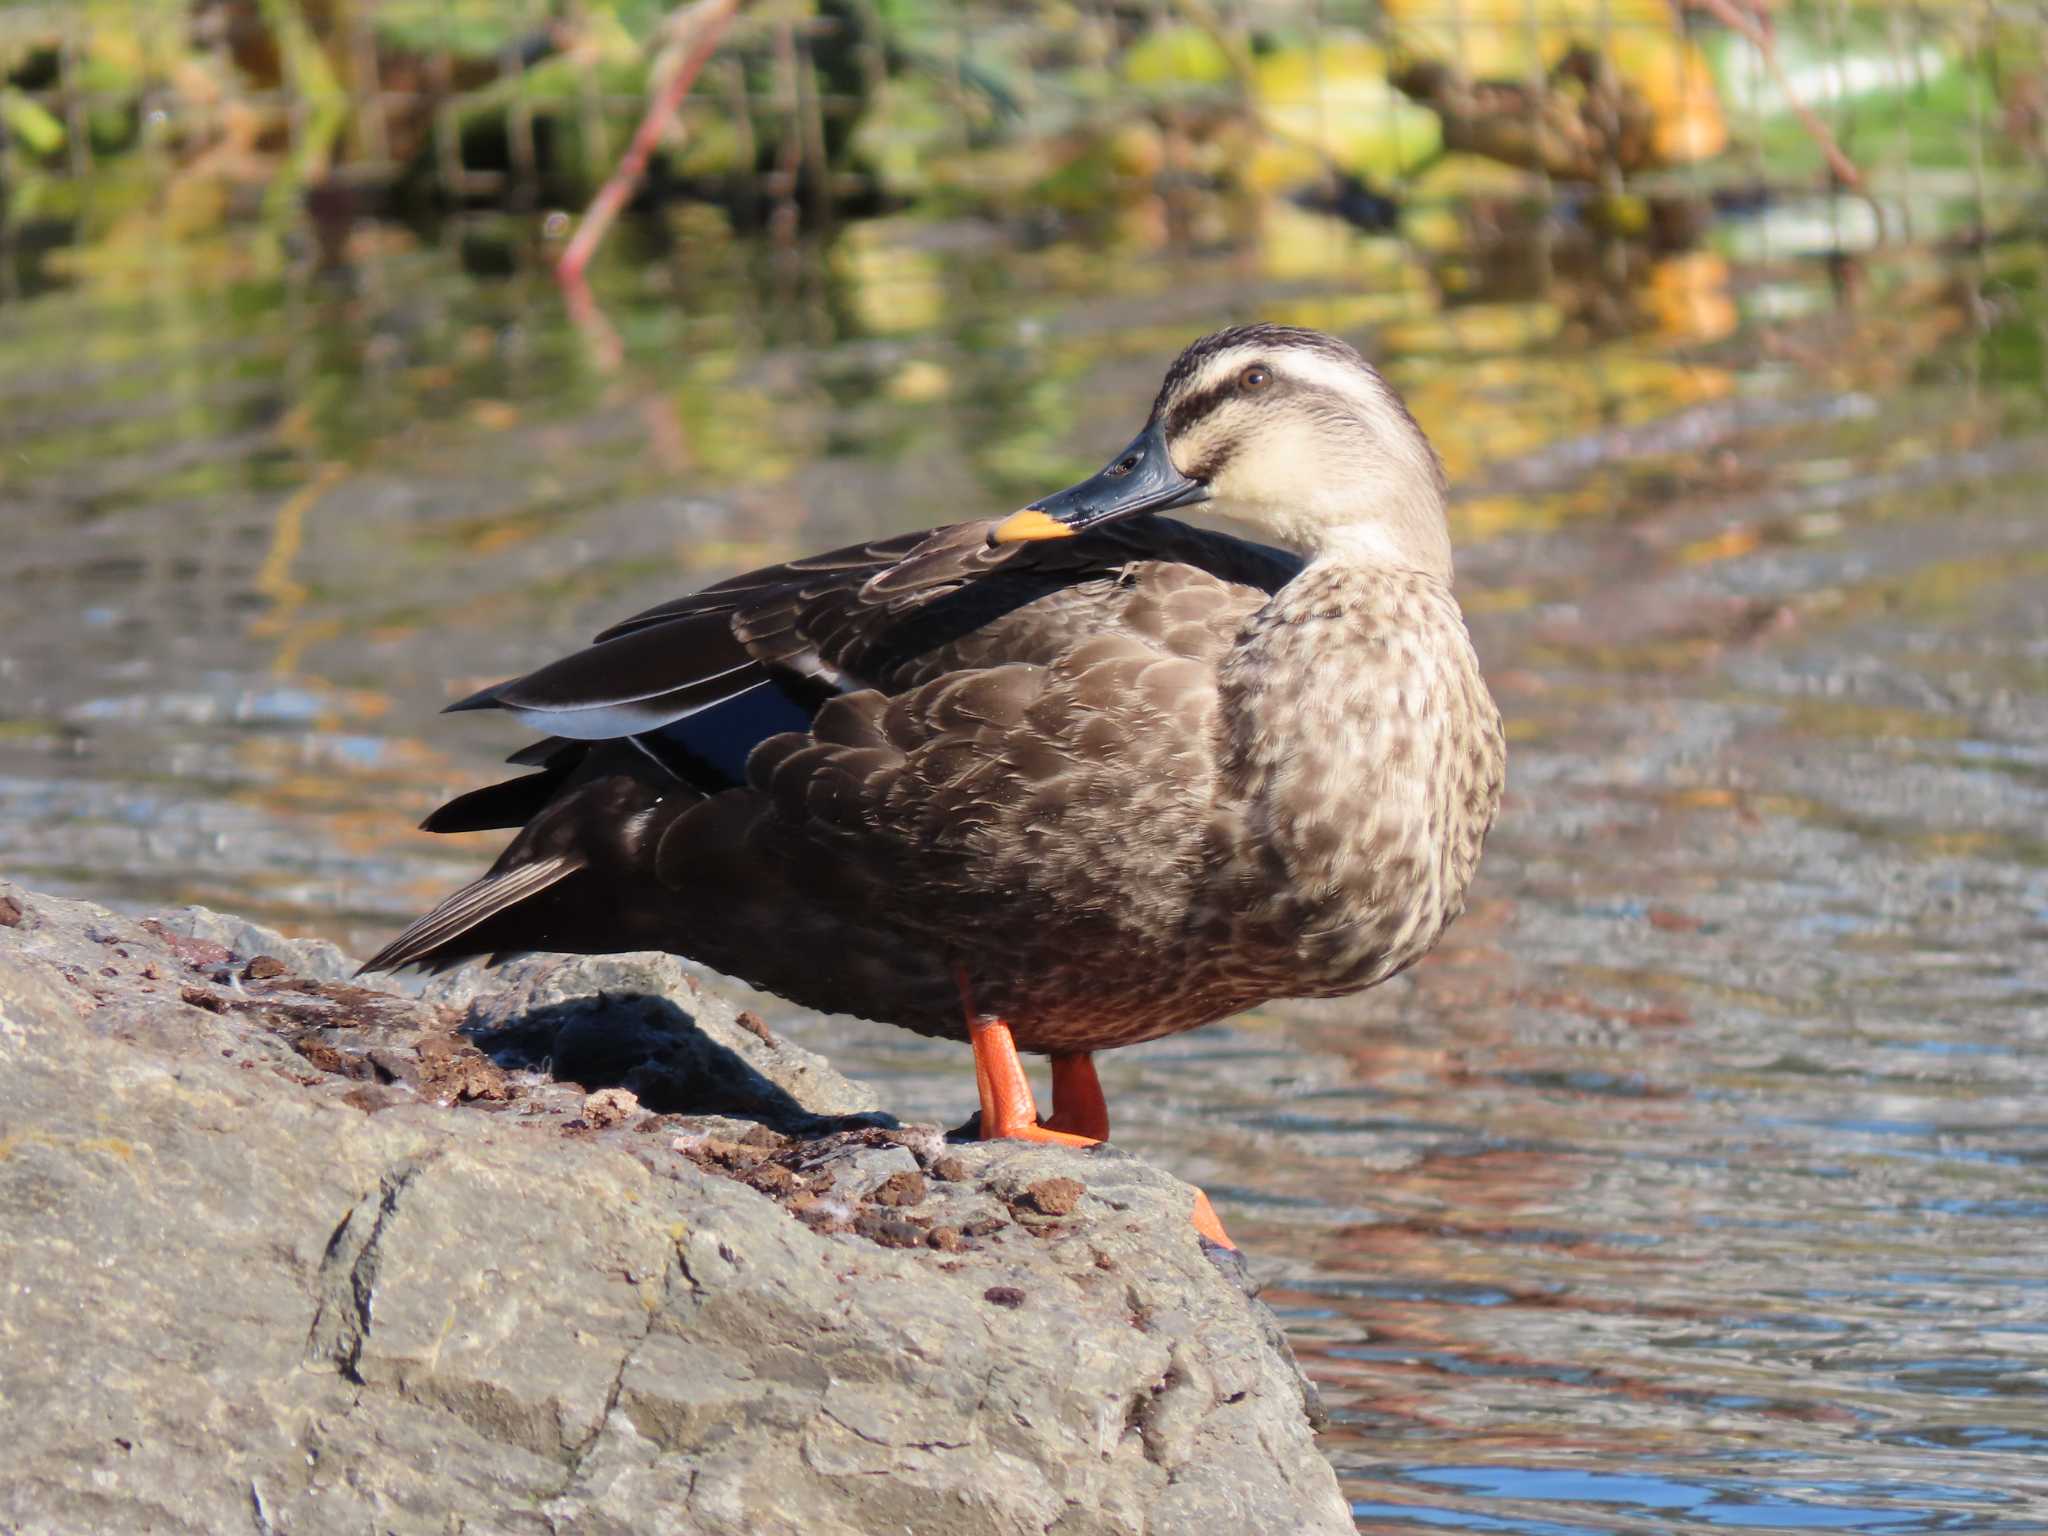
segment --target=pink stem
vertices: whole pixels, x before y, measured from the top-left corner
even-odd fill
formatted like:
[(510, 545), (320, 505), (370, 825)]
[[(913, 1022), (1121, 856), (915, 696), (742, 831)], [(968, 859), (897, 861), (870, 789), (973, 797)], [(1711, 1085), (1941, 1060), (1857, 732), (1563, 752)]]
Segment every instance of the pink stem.
[(644, 175), (647, 162), (671, 119), (676, 115), (742, 0), (698, 0), (690, 15), (676, 25), (693, 33), (687, 50), (642, 119), (622, 159), (595, 198), (556, 267), (558, 280), (572, 291), (584, 284), (587, 265), (611, 224), (629, 202)]

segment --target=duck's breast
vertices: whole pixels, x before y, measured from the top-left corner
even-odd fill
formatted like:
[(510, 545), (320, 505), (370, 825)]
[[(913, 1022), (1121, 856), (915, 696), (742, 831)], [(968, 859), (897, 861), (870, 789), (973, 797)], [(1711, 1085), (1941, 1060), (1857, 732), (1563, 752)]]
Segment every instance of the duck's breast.
[(1421, 574), (1313, 567), (1258, 613), (1222, 670), (1222, 704), (1230, 739), (1225, 776), (1245, 815), (1240, 932), (1294, 960), (1299, 995), (1344, 993), (1382, 980), (1428, 951), (1459, 912), (1502, 793), (1505, 762), (1503, 731), (1454, 598), (1442, 583)]

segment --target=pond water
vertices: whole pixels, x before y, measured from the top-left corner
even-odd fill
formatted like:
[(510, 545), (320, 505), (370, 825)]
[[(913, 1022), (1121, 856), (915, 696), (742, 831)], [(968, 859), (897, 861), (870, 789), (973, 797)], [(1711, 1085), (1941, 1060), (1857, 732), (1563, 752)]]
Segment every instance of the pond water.
[[(539, 223), (483, 219), (424, 233), (360, 226), (337, 254), (252, 237), (79, 260), (0, 306), (0, 510), (12, 576), (0, 589), (0, 868), (32, 885), (131, 906), (199, 900), (366, 950), (484, 863), (495, 838), (434, 839), (410, 829), (438, 800), (491, 774), (520, 733), (440, 704), (550, 658), (623, 613), (770, 557), (1011, 507), (1093, 468), (1136, 427), (1166, 359), (1202, 330), (1254, 316), (1319, 325), (1358, 339), (1405, 392), (1459, 481), (1460, 591), (1512, 737), (1510, 796), (1467, 915), (1430, 961), (1365, 997), (1263, 1012), (1102, 1062), (1120, 1140), (1210, 1189), (1333, 1411), (1328, 1440), (1363, 1532), (2048, 1531), (2048, 306), (2040, 242), (1925, 239), (1847, 256), (1831, 209), (1769, 203), (1725, 213), (1695, 248), (1653, 258), (1589, 249), (1568, 218), (1517, 231), (1495, 206), (1452, 207), (1402, 241), (1277, 203), (1206, 252), (1016, 239), (986, 225), (876, 221), (817, 244), (767, 248), (696, 227), (621, 231), (598, 290), (625, 361), (612, 372), (560, 308)], [(781, 1011), (779, 1025), (880, 1085), (897, 1114), (955, 1123), (974, 1097), (965, 1053), (882, 1028)]]

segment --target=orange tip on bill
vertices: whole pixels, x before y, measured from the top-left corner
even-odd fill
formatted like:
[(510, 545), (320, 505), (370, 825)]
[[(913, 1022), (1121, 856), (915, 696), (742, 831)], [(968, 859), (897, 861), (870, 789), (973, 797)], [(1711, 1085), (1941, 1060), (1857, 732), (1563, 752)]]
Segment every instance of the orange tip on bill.
[(998, 544), (1069, 537), (1073, 536), (1073, 530), (1039, 509), (1030, 508), (1015, 513), (997, 525), (991, 535), (991, 542)]

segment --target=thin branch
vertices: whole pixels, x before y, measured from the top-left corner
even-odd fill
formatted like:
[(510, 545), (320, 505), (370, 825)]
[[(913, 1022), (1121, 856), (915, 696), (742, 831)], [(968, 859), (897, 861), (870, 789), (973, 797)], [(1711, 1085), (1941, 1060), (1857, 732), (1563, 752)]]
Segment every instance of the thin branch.
[(1685, 0), (1686, 4), (1714, 16), (1757, 48), (1789, 107), (1819, 147), (1838, 182), (1859, 193), (1865, 192), (1864, 180), (1858, 167), (1845, 153), (1824, 121), (1798, 97), (1776, 51), (1774, 34), (1761, 18), (1734, 0)]
[(645, 173), (647, 162), (743, 0), (697, 0), (665, 23), (672, 37), (685, 40), (681, 57), (658, 91), (619, 164), (594, 199), (556, 268), (558, 280), (572, 292), (584, 284), (586, 266), (613, 221), (629, 202)]

